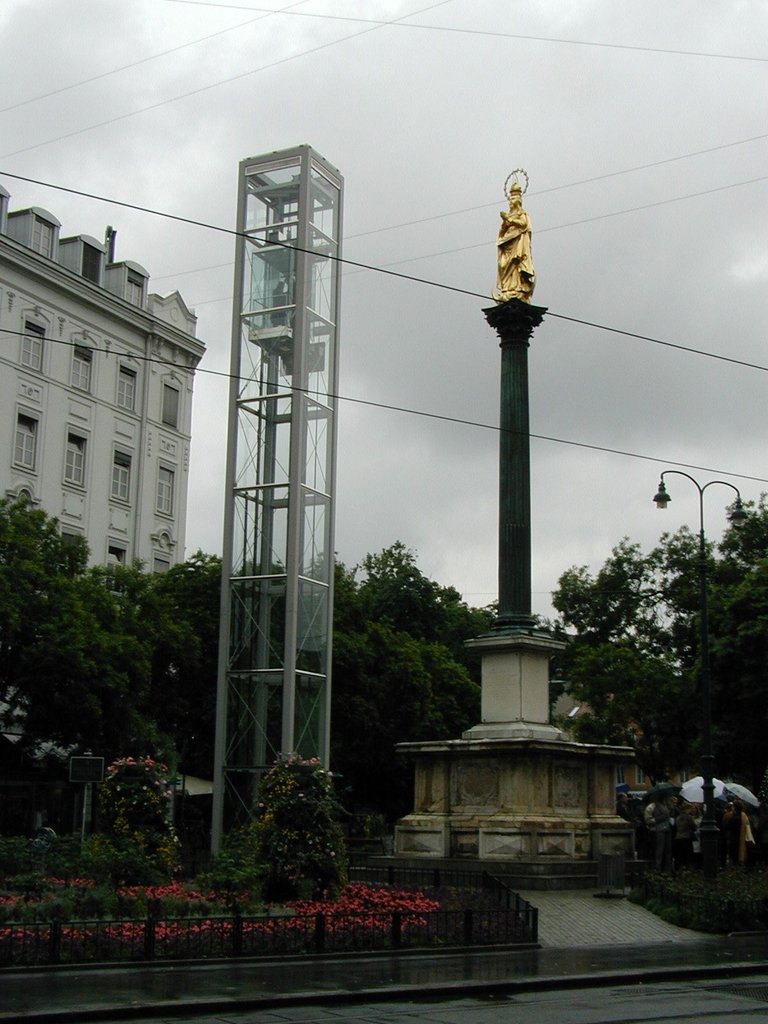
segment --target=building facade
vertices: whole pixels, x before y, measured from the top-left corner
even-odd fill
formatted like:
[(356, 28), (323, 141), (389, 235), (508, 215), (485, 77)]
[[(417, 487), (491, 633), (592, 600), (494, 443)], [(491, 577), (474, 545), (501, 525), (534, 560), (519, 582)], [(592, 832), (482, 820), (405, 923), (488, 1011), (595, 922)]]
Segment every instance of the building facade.
[(62, 237), (60, 221), (41, 208), (9, 210), (10, 194), (0, 185), (0, 497), (24, 498), (58, 519), (63, 537), (85, 537), (93, 564), (128, 564), (137, 558), (151, 571), (164, 571), (184, 559), (191, 423), (194, 371), (206, 349), (195, 336), (196, 319), (177, 291), (165, 297), (149, 292), (149, 273), (136, 262), (114, 260), (115, 232), (107, 227), (104, 243), (86, 235)]

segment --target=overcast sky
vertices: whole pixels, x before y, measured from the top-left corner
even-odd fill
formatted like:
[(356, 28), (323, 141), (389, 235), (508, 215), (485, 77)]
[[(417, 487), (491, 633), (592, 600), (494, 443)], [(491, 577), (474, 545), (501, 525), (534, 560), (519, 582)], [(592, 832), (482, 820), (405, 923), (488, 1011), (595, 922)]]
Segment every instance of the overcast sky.
[[(0, 181), (12, 194), (11, 207), (44, 206), (62, 221), (62, 233), (102, 236), (107, 223), (117, 227), (117, 257), (144, 264), (162, 295), (178, 288), (199, 317), (198, 334), (208, 347), (195, 386), (187, 550), (221, 551), (227, 389), (229, 355), (234, 242), (231, 237), (13, 179), (11, 173), (230, 228), (235, 224), (237, 168), (240, 159), (308, 142), (345, 177), (345, 257), (472, 293), (351, 269), (344, 273), (340, 325), (340, 393), (347, 397), (468, 421), (467, 425), (344, 401), (340, 404), (336, 551), (348, 566), (400, 539), (414, 551), (425, 574), (460, 591), (471, 605), (485, 605), (497, 596), (498, 343), (481, 312), (495, 282), (495, 237), (505, 178), (516, 166), (527, 169), (537, 283), (534, 301), (551, 311), (532, 339), (530, 367), (534, 610), (547, 615), (559, 574), (573, 564), (598, 568), (625, 534), (649, 548), (664, 529), (699, 525), (697, 492), (686, 479), (670, 477), (671, 507), (663, 514), (651, 504), (661, 468), (683, 468), (703, 482), (722, 477), (736, 484), (748, 501), (766, 489), (766, 303), (768, 287), (768, 4), (759, 0), (618, 2), (614, 0), (255, 0), (210, 3), (163, 0), (2, 0), (0, 7)], [(731, 491), (711, 487), (706, 496), (706, 532), (719, 538)], [(673, 345), (757, 365), (746, 367), (669, 346)]]

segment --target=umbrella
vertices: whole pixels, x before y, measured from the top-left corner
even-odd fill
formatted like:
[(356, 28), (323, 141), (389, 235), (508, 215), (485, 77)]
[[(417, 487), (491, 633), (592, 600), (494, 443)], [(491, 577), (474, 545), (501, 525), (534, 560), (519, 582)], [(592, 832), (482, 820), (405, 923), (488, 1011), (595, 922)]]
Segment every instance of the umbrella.
[(645, 795), (647, 799), (651, 800), (658, 799), (662, 799), (680, 793), (681, 786), (668, 782), (660, 782), (647, 791)]
[[(704, 781), (702, 776), (697, 776), (683, 783), (679, 794), (687, 801), (691, 803), (704, 803), (703, 783)], [(724, 796), (725, 783), (721, 779), (713, 778), (714, 792), (714, 797), (718, 799)]]
[(759, 806), (760, 800), (746, 787), (737, 783), (727, 781), (724, 785), (726, 792), (730, 798), (739, 799), (755, 807)]

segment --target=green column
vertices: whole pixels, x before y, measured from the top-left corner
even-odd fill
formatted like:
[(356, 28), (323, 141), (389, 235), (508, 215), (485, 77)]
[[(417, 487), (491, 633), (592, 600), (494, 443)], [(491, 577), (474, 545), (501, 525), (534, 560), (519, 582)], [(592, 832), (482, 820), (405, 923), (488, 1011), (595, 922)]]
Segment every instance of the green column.
[(546, 308), (533, 306), (516, 298), (483, 311), (489, 324), (499, 335), (501, 352), (499, 514), (499, 609), (493, 628), (497, 631), (532, 629), (535, 622), (531, 612), (531, 522), (530, 499), (530, 445), (528, 367), (528, 348), (533, 331), (541, 322), (546, 312)]

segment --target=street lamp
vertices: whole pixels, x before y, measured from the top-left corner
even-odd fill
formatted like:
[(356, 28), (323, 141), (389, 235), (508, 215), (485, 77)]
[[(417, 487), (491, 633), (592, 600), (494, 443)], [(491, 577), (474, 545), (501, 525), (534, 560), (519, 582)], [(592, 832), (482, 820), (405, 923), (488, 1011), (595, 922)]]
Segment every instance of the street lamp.
[(658, 508), (666, 509), (671, 499), (666, 489), (664, 477), (673, 474), (683, 476), (693, 483), (699, 494), (700, 527), (699, 536), (699, 567), (702, 723), (702, 752), (701, 759), (704, 801), (704, 812), (699, 831), (700, 835), (703, 873), (706, 880), (712, 880), (716, 877), (718, 865), (718, 830), (714, 810), (714, 757), (712, 749), (712, 726), (707, 589), (707, 564), (704, 525), (704, 491), (715, 483), (729, 487), (736, 492), (736, 500), (728, 515), (729, 522), (737, 527), (747, 518), (738, 488), (724, 480), (713, 480), (702, 486), (691, 476), (683, 471), (670, 470), (662, 473), (657, 493), (653, 500)]

